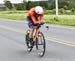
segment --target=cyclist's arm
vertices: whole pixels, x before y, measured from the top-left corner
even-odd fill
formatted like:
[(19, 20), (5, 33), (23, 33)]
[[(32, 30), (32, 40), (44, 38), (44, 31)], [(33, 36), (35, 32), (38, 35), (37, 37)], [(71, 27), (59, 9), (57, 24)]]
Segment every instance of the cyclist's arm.
[(43, 21), (44, 15), (43, 13), (41, 16), (40, 14), (40, 21)]
[(34, 24), (37, 24), (38, 22), (34, 16), (34, 15), (31, 14), (32, 22), (33, 20)]

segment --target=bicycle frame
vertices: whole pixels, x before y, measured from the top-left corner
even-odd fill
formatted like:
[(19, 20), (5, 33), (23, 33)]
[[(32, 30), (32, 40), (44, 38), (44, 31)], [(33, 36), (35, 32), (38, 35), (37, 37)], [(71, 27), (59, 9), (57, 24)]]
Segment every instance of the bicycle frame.
[[(36, 26), (38, 27), (33, 28), (34, 32), (33, 30), (32, 38), (30, 40), (29, 36), (30, 30), (28, 30), (29, 32), (27, 32), (26, 37), (27, 47), (28, 49), (29, 47), (28, 52), (31, 52), (35, 44), (37, 51), (38, 49), (39, 56), (42, 57), (44, 56), (45, 52), (46, 45), (45, 40), (45, 38), (43, 34), (40, 30), (41, 25)], [(33, 42), (36, 35), (36, 40), (34, 44)], [(42, 48), (41, 50), (39, 47), (40, 45)], [(38, 29), (38, 33), (37, 31)], [(37, 36), (36, 34), (37, 32)], [(41, 43), (40, 44), (40, 42), (41, 42)], [(30, 45), (31, 45), (31, 46), (30, 47)], [(40, 51), (39, 52), (39, 50), (40, 50)]]

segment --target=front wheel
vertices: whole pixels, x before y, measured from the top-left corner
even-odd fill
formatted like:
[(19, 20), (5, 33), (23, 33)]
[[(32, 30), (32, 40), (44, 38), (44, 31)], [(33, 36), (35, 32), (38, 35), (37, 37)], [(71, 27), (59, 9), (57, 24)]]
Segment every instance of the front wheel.
[(45, 53), (46, 45), (45, 38), (42, 32), (39, 32), (36, 44), (36, 48), (38, 51), (39, 56), (42, 57), (43, 57)]

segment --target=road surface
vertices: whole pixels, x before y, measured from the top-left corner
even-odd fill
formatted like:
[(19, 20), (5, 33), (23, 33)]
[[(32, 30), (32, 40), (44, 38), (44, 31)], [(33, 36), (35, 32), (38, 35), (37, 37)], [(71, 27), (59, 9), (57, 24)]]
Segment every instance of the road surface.
[(0, 61), (75, 61), (75, 30), (74, 28), (72, 29), (60, 27), (53, 26), (49, 26), (49, 30), (46, 29), (44, 25), (43, 27), (42, 25), (41, 30), (44, 34), (46, 38), (46, 52), (45, 56), (41, 58), (39, 57), (38, 56), (36, 53), (35, 47), (31, 53), (29, 53), (26, 51), (25, 40), (25, 32), (27, 31), (28, 27), (26, 23), (22, 22), (9, 21), (0, 19)]

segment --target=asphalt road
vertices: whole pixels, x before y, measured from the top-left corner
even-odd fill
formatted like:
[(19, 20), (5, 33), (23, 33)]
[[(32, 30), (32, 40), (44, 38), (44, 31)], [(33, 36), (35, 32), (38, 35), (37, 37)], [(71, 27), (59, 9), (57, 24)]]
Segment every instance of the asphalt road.
[(43, 27), (42, 25), (41, 30), (44, 34), (46, 38), (46, 52), (45, 56), (41, 58), (39, 57), (38, 56), (36, 53), (37, 52), (35, 48), (33, 50), (31, 53), (29, 53), (26, 51), (25, 40), (25, 32), (27, 31), (28, 27), (26, 23), (22, 22), (16, 22), (4, 20), (1, 19), (0, 22), (0, 61), (75, 61), (75, 31), (74, 27), (73, 29), (58, 27), (54, 26), (49, 26), (49, 30), (46, 29), (44, 25)]

